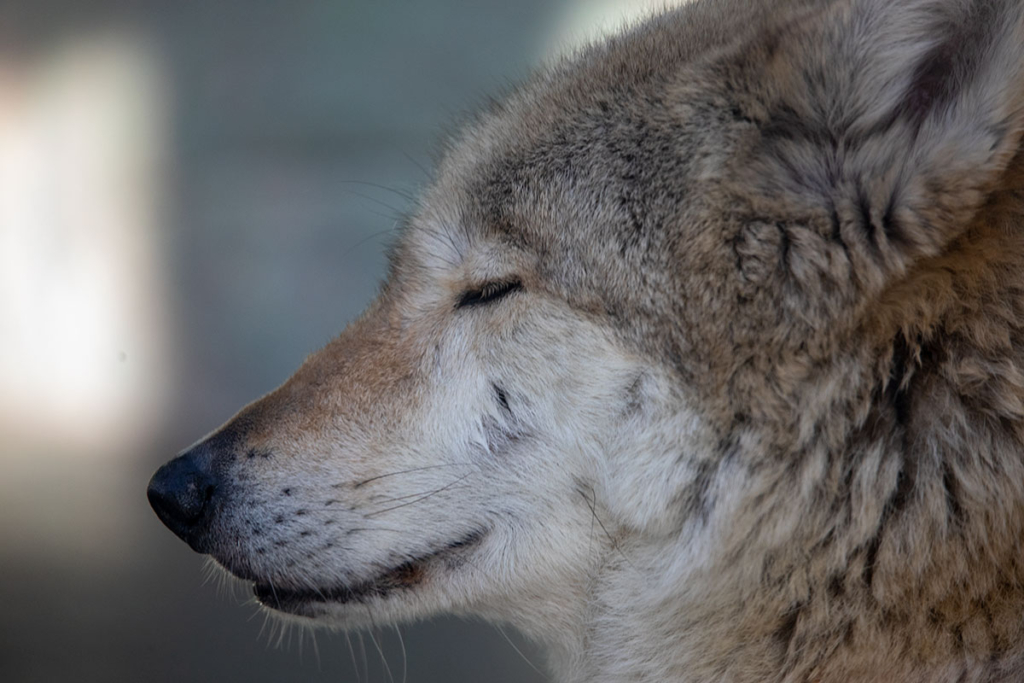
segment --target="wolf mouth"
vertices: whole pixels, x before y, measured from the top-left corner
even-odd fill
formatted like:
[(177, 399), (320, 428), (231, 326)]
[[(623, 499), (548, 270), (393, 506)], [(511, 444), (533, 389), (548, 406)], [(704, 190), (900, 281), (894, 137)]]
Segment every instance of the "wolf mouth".
[(371, 598), (383, 598), (397, 590), (410, 590), (425, 579), (427, 566), (441, 560), (452, 560), (467, 549), (480, 543), (486, 534), (485, 530), (478, 529), (438, 549), (411, 559), (384, 571), (372, 578), (346, 585), (321, 588), (287, 588), (257, 581), (253, 584), (253, 593), (261, 605), (280, 611), (300, 616), (312, 617), (316, 615), (315, 603), (330, 603), (341, 604), (366, 601)]

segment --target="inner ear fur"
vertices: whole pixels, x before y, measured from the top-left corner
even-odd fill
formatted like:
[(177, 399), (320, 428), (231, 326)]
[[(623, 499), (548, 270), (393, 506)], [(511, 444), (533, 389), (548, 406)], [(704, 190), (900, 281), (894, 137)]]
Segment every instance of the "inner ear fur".
[(1012, 177), (1024, 130), (1024, 2), (1017, 0), (855, 0), (807, 14), (733, 55), (719, 75), (745, 133), (746, 154), (738, 155), (734, 175), (747, 200), (745, 221), (775, 226), (782, 234), (790, 276), (812, 283), (824, 278), (848, 300), (881, 291), (916, 262), (942, 253), (951, 242), (965, 233), (982, 205)]

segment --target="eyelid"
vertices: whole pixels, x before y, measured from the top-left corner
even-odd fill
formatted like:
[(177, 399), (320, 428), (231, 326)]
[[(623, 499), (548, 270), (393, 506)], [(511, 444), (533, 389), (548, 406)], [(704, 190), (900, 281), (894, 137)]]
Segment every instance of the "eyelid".
[(506, 280), (489, 282), (476, 289), (468, 290), (463, 293), (456, 304), (456, 309), (460, 308), (491, 303), (522, 289), (522, 281), (516, 278)]

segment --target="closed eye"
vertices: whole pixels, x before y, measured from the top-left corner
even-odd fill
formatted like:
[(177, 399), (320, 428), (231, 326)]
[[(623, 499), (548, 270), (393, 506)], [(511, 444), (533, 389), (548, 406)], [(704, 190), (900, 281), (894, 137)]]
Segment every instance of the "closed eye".
[(522, 282), (517, 279), (495, 282), (490, 282), (477, 289), (467, 290), (461, 295), (456, 305), (456, 309), (490, 303), (522, 289)]

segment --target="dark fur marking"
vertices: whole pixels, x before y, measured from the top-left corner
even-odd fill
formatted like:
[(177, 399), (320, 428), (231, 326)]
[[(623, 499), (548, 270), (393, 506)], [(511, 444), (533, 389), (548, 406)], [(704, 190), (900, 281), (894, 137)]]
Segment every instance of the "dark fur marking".
[(844, 626), (842, 641), (845, 646), (850, 647), (854, 644), (855, 628), (854, 621), (850, 620)]
[(897, 109), (895, 118), (908, 120), (917, 130), (934, 108), (951, 98), (952, 80), (951, 74), (955, 73), (955, 47), (944, 41), (923, 59), (915, 71), (911, 85)]
[(889, 375), (886, 379), (879, 404), (881, 409), (888, 405), (892, 421), (900, 436), (899, 451), (901, 465), (893, 492), (886, 502), (875, 534), (867, 544), (865, 550), (865, 562), (862, 578), (868, 589), (872, 586), (878, 553), (889, 521), (904, 510), (908, 504), (915, 487), (917, 467), (911, 448), (912, 393), (910, 384), (913, 356), (904, 335), (900, 334), (893, 340), (893, 353)]
[(987, 33), (990, 27), (998, 25), (998, 17), (993, 16), (996, 10), (996, 3), (981, 2), (961, 5), (967, 12), (950, 13), (935, 32), (946, 36), (918, 64), (904, 97), (894, 112), (894, 117), (908, 121), (916, 131), (931, 114), (948, 105), (958, 93), (968, 88), (977, 71), (979, 58), (988, 46)]
[[(812, 549), (815, 550), (827, 550), (836, 542), (836, 532), (835, 528), (829, 528), (822, 538), (816, 542)], [(835, 510), (836, 506), (834, 502), (833, 509)]]
[(285, 488), (280, 492), (285, 496), (290, 496), (293, 489), (289, 488)]
[(499, 404), (506, 413), (510, 416), (512, 416), (512, 411), (510, 407), (507, 394), (502, 387), (492, 381), (492, 388)]
[(942, 467), (942, 482), (944, 488), (949, 518), (955, 526), (962, 526), (965, 520), (966, 513), (960, 499), (960, 494), (959, 485), (953, 472), (951, 465), (947, 462), (943, 462)]
[[(897, 427), (899, 427), (903, 436), (907, 436), (906, 431), (910, 417), (910, 398), (909, 383), (912, 370), (911, 364), (913, 360), (910, 347), (904, 335), (898, 334), (893, 341), (893, 351), (890, 372), (885, 385), (884, 396), (885, 400), (892, 408)], [(904, 440), (904, 452), (909, 444)]]
[(830, 212), (831, 237), (833, 241), (841, 244), (845, 250), (846, 246), (842, 238), (841, 229), (841, 221), (837, 210), (834, 203), (830, 202), (829, 206)]
[(882, 216), (882, 228), (883, 232), (891, 243), (899, 245), (905, 242), (905, 238), (903, 228), (895, 216), (895, 211), (899, 201), (901, 188), (895, 187), (891, 192), (885, 209)]
[(456, 550), (473, 545), (481, 541), (484, 535), (484, 531), (477, 531), (459, 540), (449, 543), (447, 547), (448, 550)]
[(300, 509), (295, 512), (295, 516), (302, 516), (306, 515), (308, 511), (305, 509)]
[(642, 384), (644, 378), (643, 374), (638, 374), (630, 384), (626, 391), (626, 400), (623, 414), (627, 416), (635, 414), (639, 412), (643, 404)]
[(780, 237), (780, 261), (783, 267), (783, 272), (789, 273), (789, 260), (791, 245), (791, 239), (785, 225), (779, 222), (777, 225)]
[(845, 591), (843, 579), (845, 578), (840, 574), (834, 574), (829, 580), (827, 586), (827, 594), (834, 599), (842, 597)]
[(834, 146), (836, 139), (836, 135), (824, 125), (797, 112), (791, 105), (783, 103), (769, 115), (767, 123), (760, 130), (762, 140), (771, 145), (779, 141), (807, 141), (818, 147)]
[(711, 489), (714, 478), (718, 471), (718, 463), (710, 460), (703, 460), (696, 465), (696, 473), (692, 482), (680, 496), (685, 518), (698, 517), (702, 523), (706, 523), (714, 507), (713, 502), (710, 498)]
[(783, 617), (781, 623), (776, 629), (773, 635), (774, 639), (779, 643), (785, 652), (790, 651), (794, 639), (798, 622), (803, 605), (798, 603), (792, 605)]
[(482, 424), (488, 452), (494, 456), (502, 455), (526, 437), (526, 432), (520, 428), (515, 420), (504, 421), (486, 415), (482, 420)]
[(870, 200), (859, 178), (856, 183), (856, 203), (862, 229), (868, 235), (871, 245), (877, 249), (879, 245), (876, 226), (872, 216)]
[(889, 521), (905, 509), (909, 500), (915, 484), (916, 467), (909, 458), (903, 457), (902, 466), (898, 474), (895, 488), (885, 505), (875, 534), (866, 545), (865, 556), (865, 562), (862, 577), (864, 584), (870, 589), (873, 582), (878, 553), (888, 525)]
[(733, 104), (729, 109), (729, 113), (732, 119), (745, 124), (755, 125), (758, 123), (753, 118), (745, 113), (739, 105)]
[(953, 86), (957, 80), (957, 54), (967, 43), (956, 40), (964, 36), (956, 36), (937, 45), (918, 65), (904, 98), (897, 107), (896, 118), (908, 120), (916, 131), (934, 110), (951, 100), (953, 96)]

